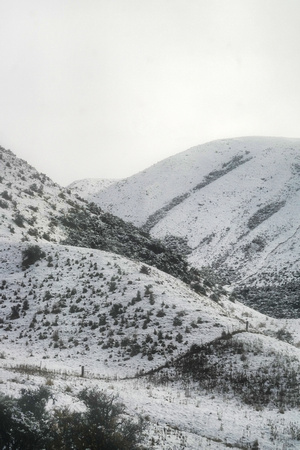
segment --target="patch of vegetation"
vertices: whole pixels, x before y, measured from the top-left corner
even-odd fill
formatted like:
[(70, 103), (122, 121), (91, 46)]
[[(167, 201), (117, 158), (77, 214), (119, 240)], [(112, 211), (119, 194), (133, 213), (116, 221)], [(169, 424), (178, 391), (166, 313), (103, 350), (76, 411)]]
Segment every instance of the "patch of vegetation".
[[(219, 178), (225, 175), (236, 168), (240, 165), (245, 163), (252, 158), (247, 158), (243, 155), (235, 155), (231, 160), (226, 163), (224, 163), (221, 169), (210, 172), (207, 176), (205, 176), (202, 182), (195, 186), (192, 190), (175, 197), (166, 205), (150, 215), (142, 229), (148, 232), (162, 219), (166, 216), (169, 211), (181, 203), (196, 191), (201, 189), (205, 187)], [(189, 249), (187, 246), (186, 248), (187, 252)]]
[(288, 279), (282, 274), (277, 277), (282, 280), (277, 282), (275, 278), (273, 282), (266, 280), (266, 284), (258, 286), (248, 285), (237, 286), (234, 291), (235, 298), (250, 307), (257, 310), (262, 313), (275, 318), (286, 318), (288, 319), (300, 317), (300, 300), (299, 298), (300, 282), (299, 274), (294, 273), (292, 279)]
[(0, 200), (0, 208), (5, 209), (7, 209), (9, 206), (7, 202), (1, 199)]
[(270, 217), (277, 212), (285, 205), (285, 201), (282, 201), (278, 202), (274, 202), (267, 205), (261, 208), (254, 214), (250, 218), (248, 221), (248, 228), (251, 230), (255, 228)]
[(48, 387), (43, 386), (34, 391), (23, 390), (20, 398), (16, 399), (8, 396), (0, 395), (0, 447), (4, 449), (27, 450), (62, 450), (68, 449), (83, 450), (88, 448), (92, 450), (116, 450), (120, 449), (129, 450), (142, 450), (141, 443), (143, 437), (144, 425), (143, 420), (133, 421), (125, 416), (126, 411), (124, 405), (117, 401), (117, 397), (108, 395), (102, 391), (94, 390), (84, 390), (79, 393), (78, 399), (82, 401), (87, 409), (83, 412), (74, 412), (66, 408), (49, 411), (46, 407), (48, 401), (52, 396), (51, 392)]
[[(129, 258), (143, 262), (149, 265), (153, 266), (182, 280), (188, 282), (190, 278), (188, 263), (182, 255), (167, 248), (161, 241), (151, 238), (149, 234), (118, 218), (108, 213), (103, 213), (101, 209), (92, 203), (84, 207), (76, 207), (71, 209), (68, 214), (60, 217), (60, 220), (67, 229), (68, 233), (68, 237), (63, 243), (69, 245), (98, 249), (113, 252)], [(142, 273), (148, 274), (149, 270), (146, 266), (142, 266)]]
[(192, 253), (192, 248), (188, 245), (188, 241), (187, 237), (182, 237), (170, 235), (167, 235), (164, 239), (164, 241), (165, 245), (173, 251), (184, 255), (188, 255)]
[(12, 200), (12, 196), (9, 194), (7, 190), (6, 190), (1, 193), (1, 197), (6, 200), (10, 201)]
[[(222, 338), (201, 346), (193, 345), (188, 353), (175, 362), (176, 377), (197, 382), (202, 389), (209, 393), (216, 392), (240, 398), (245, 403), (257, 407), (273, 406), (280, 408), (298, 408), (300, 404), (300, 381), (299, 368), (289, 356), (284, 354), (278, 355), (272, 353), (265, 355), (263, 363), (254, 364), (255, 356), (262, 353), (262, 349), (255, 345), (249, 344), (234, 338), (229, 334), (224, 333)], [(247, 363), (252, 360), (252, 367)]]

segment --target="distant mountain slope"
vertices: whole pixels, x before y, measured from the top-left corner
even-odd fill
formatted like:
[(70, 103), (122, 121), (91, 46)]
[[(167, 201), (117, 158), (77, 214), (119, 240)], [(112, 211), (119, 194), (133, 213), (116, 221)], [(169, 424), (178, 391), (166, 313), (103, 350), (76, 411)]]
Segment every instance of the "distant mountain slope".
[[(195, 147), (168, 158), (133, 176), (118, 182), (104, 190), (99, 191), (97, 203), (107, 210), (139, 226), (144, 226), (150, 218), (164, 208), (168, 211), (186, 199), (196, 190), (212, 182), (254, 156), (248, 152), (258, 153), (263, 149), (278, 141), (276, 138), (241, 138), (215, 141)], [(148, 222), (148, 228), (152, 228)]]
[[(276, 296), (281, 285), (281, 300), (287, 300), (286, 315), (290, 308), (300, 309), (297, 297), (300, 247), (300, 139), (257, 137), (242, 138), (221, 140), (196, 147), (169, 158), (125, 180), (119, 182), (98, 193), (97, 203), (104, 209), (149, 231), (152, 235), (161, 239), (171, 235), (184, 239), (190, 248), (189, 261), (196, 266), (212, 266), (233, 282), (243, 286), (239, 291), (244, 300), (265, 309), (260, 299), (262, 287), (274, 290), (272, 297), (276, 308), (279, 300)], [(271, 313), (279, 315), (274, 309)]]
[(102, 190), (107, 188), (116, 182), (118, 180), (108, 179), (86, 179), (75, 181), (66, 188), (70, 189), (75, 193), (89, 201), (94, 202), (97, 198), (98, 193)]

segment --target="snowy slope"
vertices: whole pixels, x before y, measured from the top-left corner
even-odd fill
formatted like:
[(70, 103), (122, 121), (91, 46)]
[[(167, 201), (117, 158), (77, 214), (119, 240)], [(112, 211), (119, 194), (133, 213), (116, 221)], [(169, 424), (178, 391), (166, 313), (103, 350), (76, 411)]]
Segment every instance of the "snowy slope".
[[(300, 400), (300, 320), (277, 320), (255, 311), (233, 299), (220, 284), (214, 285), (209, 278), (197, 279), (198, 294), (188, 284), (143, 262), (116, 254), (121, 248), (119, 241), (135, 250), (152, 257), (154, 262), (166, 257), (166, 267), (172, 258), (157, 242), (150, 241), (146, 234), (139, 235), (137, 230), (108, 215), (101, 215), (95, 207), (82, 201), (68, 190), (60, 187), (8, 151), (1, 149), (0, 166), (1, 187), (0, 286), (0, 392), (18, 397), (23, 389), (46, 385), (52, 390), (52, 399), (48, 409), (68, 406), (77, 412), (81, 408), (76, 395), (84, 387), (95, 387), (120, 396), (131, 416), (142, 415), (148, 426), (144, 447), (158, 450), (248, 448), (299, 448), (300, 430), (299, 414)], [(68, 238), (81, 245), (78, 235), (102, 235), (104, 244), (115, 253), (60, 243)], [(33, 245), (38, 247), (40, 259), (24, 266), (24, 258)], [(239, 157), (226, 170), (237, 164), (241, 167), (248, 163)], [(80, 376), (83, 365), (84, 377)]]
[(65, 229), (58, 223), (57, 218), (58, 215), (66, 214), (76, 204), (81, 205), (85, 204), (68, 190), (61, 187), (45, 175), (38, 172), (24, 160), (18, 158), (10, 151), (0, 147), (0, 239), (9, 241), (51, 241), (58, 242), (66, 237)]
[[(103, 208), (150, 231), (152, 235), (161, 239), (171, 235), (186, 239), (191, 251), (189, 260), (195, 267), (212, 266), (239, 285), (256, 286), (265, 285), (265, 277), (260, 276), (267, 273), (271, 284), (287, 283), (295, 279), (294, 274), (299, 272), (300, 266), (299, 254), (300, 250), (300, 210), (299, 206), (300, 194), (300, 139), (248, 137), (216, 141), (196, 147), (169, 158), (125, 180), (118, 182), (99, 193), (97, 203)], [(295, 303), (292, 296), (290, 303)]]
[[(162, 449), (177, 448), (187, 449), (208, 448), (251, 448), (257, 439), (261, 449), (272, 449), (275, 444), (297, 449), (299, 429), (298, 397), (300, 370), (300, 332), (299, 321), (288, 322), (271, 319), (223, 296), (219, 304), (205, 296), (196, 294), (181, 282), (153, 268), (150, 274), (141, 273), (141, 265), (111, 253), (51, 244), (39, 244), (46, 256), (25, 270), (21, 268), (22, 252), (28, 244), (6, 244), (1, 244), (0, 259), (1, 282), (0, 353), (0, 391), (18, 396), (22, 388), (46, 384), (51, 387), (56, 407), (68, 405), (76, 410), (79, 406), (75, 394), (84, 387), (96, 387), (118, 395), (125, 402), (129, 415), (141, 414), (148, 422), (146, 448)], [(247, 394), (248, 383), (234, 382), (246, 373), (249, 378), (253, 399), (245, 401), (239, 387)], [(202, 369), (209, 370), (209, 379), (214, 383), (210, 388), (195, 378), (195, 373), (201, 374)], [(276, 380), (280, 380), (280, 386), (285, 386), (285, 399), (282, 405), (277, 394)], [(197, 355), (201, 356), (201, 363), (194, 361), (196, 372), (184, 370)], [(276, 338), (283, 332), (295, 346)], [(266, 390), (259, 388), (262, 373), (267, 380)], [(85, 378), (80, 378), (81, 366), (85, 368)], [(261, 403), (263, 391), (267, 399)], [(203, 357), (208, 358), (205, 369)], [(249, 332), (245, 331), (248, 320)]]
[[(175, 199), (183, 196), (182, 201), (194, 192), (198, 185), (202, 183), (209, 184), (234, 171), (234, 168), (239, 166), (246, 162), (259, 158), (263, 161), (265, 155), (271, 153), (275, 159), (288, 147), (299, 148), (300, 144), (299, 140), (295, 139), (265, 138), (251, 138), (246, 138), (219, 140), (195, 147), (168, 158), (133, 176), (118, 182), (106, 189), (99, 192), (99, 205), (109, 210), (115, 214), (140, 226), (146, 223), (149, 217), (164, 207), (168, 206)], [(248, 170), (251, 176), (251, 165), (247, 164)], [(259, 174), (253, 173), (251, 177), (258, 178)], [(278, 161), (278, 169), (280, 165), (281, 161)]]

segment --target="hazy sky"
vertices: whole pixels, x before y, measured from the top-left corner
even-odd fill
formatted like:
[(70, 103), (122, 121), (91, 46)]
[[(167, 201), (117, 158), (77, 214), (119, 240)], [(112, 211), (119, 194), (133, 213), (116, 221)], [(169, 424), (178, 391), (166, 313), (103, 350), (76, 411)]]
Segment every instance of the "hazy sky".
[(201, 143), (220, 138), (255, 135), (300, 137), (300, 0), (0, 0), (0, 145), (11, 150), (57, 182), (64, 185), (81, 178), (121, 178), (129, 176), (169, 156)]

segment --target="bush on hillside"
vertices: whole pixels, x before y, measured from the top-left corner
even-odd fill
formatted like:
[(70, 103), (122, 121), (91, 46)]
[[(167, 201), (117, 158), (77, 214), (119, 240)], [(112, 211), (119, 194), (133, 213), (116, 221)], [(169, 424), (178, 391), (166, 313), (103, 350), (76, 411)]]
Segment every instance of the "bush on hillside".
[(50, 395), (49, 391), (46, 387), (42, 387), (35, 391), (29, 391), (23, 390), (20, 399), (12, 399), (11, 397), (0, 395), (0, 448), (5, 449), (27, 450), (40, 449), (44, 448), (47, 441), (47, 422), (48, 414), (45, 407)]
[(27, 248), (22, 251), (22, 265), (23, 269), (27, 268), (31, 265), (45, 257), (45, 253), (42, 250), (38, 245), (29, 245)]

